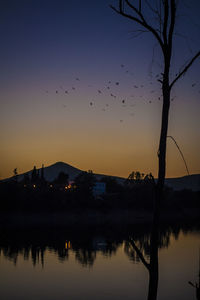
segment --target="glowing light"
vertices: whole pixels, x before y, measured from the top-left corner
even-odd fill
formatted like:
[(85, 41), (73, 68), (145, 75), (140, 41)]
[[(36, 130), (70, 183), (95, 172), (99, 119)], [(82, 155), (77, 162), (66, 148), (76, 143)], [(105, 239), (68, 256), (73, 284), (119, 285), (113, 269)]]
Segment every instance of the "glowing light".
[(70, 249), (71, 247), (71, 245), (70, 240), (68, 243), (66, 240), (65, 245), (65, 249)]
[(36, 185), (34, 183), (33, 188), (36, 188)]

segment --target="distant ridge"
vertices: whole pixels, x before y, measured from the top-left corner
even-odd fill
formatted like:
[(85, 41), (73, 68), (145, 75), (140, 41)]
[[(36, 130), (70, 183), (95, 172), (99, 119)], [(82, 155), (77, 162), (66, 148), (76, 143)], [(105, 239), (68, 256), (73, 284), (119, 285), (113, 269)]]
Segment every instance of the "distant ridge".
[(175, 190), (179, 190), (190, 189), (194, 191), (200, 191), (200, 174), (192, 174), (194, 175), (189, 175), (181, 177), (175, 178), (167, 178), (165, 181), (165, 185), (174, 189)]
[[(74, 180), (75, 177), (80, 174), (83, 170), (79, 169), (68, 164), (63, 162), (57, 162), (49, 166), (45, 167), (44, 168), (44, 176), (46, 180), (51, 182), (55, 179), (56, 179), (60, 172), (63, 172), (69, 175), (69, 180)], [(179, 190), (190, 189), (194, 191), (200, 191), (200, 174), (192, 174), (194, 175), (189, 175), (181, 177), (173, 178), (166, 178), (165, 183), (165, 185), (174, 189), (175, 190)], [(98, 180), (102, 177), (110, 177), (117, 180), (119, 183), (123, 183), (125, 179), (125, 178), (115, 176), (111, 176), (102, 174), (95, 174), (94, 172), (94, 174)], [(24, 175), (27, 174), (31, 177), (32, 170), (29, 171), (18, 175), (18, 177), (19, 181), (23, 179)], [(41, 168), (38, 168), (39, 172), (41, 175)], [(5, 181), (11, 179), (12, 177), (5, 179)]]

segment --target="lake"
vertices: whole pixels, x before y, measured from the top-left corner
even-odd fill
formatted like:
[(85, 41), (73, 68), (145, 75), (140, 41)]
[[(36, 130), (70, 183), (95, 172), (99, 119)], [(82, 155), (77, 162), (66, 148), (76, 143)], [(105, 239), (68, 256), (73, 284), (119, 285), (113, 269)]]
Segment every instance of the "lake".
[[(95, 299), (99, 300), (106, 299), (114, 300), (121, 299), (129, 299), (144, 300), (148, 299), (150, 273), (148, 266), (151, 255), (151, 235), (150, 226), (136, 225), (126, 229), (112, 228), (101, 228), (90, 226), (83, 226), (75, 228), (24, 229), (20, 228), (15, 230), (1, 230), (0, 251), (0, 299), (5, 300), (16, 299), (41, 299), (45, 300), (66, 299)], [(158, 256), (158, 266), (159, 272), (157, 288), (157, 295), (150, 299), (166, 300), (170, 299), (181, 300), (197, 300), (195, 284), (199, 284), (200, 252), (200, 231), (198, 226), (183, 227), (182, 226), (161, 227), (157, 244)]]

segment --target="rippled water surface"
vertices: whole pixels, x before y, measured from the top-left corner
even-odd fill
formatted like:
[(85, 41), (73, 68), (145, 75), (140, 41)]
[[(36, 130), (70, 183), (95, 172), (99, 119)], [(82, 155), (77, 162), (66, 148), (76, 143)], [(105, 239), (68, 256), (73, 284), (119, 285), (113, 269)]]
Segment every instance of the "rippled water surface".
[[(71, 299), (134, 299), (141, 300), (148, 299), (148, 293), (150, 274), (148, 267), (151, 256), (151, 246), (150, 233), (147, 228), (133, 228), (126, 233), (115, 230), (101, 231), (93, 229), (83, 228), (75, 230), (31, 230), (11, 232), (2, 232), (0, 244), (0, 300), (15, 299)], [(199, 271), (200, 231), (196, 229), (183, 229), (176, 227), (162, 229), (159, 235), (158, 248), (158, 264), (159, 274), (158, 278), (157, 299), (165, 300), (172, 299), (180, 300), (199, 299), (196, 294), (199, 283)]]

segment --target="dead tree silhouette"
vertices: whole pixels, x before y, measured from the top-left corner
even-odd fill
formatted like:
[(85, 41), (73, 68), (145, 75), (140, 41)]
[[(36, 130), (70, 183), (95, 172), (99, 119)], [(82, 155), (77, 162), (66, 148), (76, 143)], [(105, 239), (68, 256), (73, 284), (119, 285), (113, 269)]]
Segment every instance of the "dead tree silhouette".
[[(140, 33), (147, 32), (151, 33), (156, 40), (161, 51), (163, 64), (162, 68), (161, 79), (156, 79), (161, 83), (163, 103), (162, 108), (162, 115), (160, 136), (158, 152), (158, 178), (155, 195), (155, 202), (154, 221), (158, 226), (159, 220), (160, 203), (163, 197), (163, 193), (166, 170), (166, 149), (168, 126), (169, 113), (170, 105), (171, 91), (177, 81), (183, 77), (195, 61), (200, 55), (200, 51), (198, 51), (182, 69), (171, 79), (170, 75), (172, 59), (172, 52), (175, 50), (173, 46), (174, 32), (177, 13), (177, 0), (168, 0), (152, 1), (152, 2), (145, 0), (131, 0), (133, 1), (125, 0), (118, 0), (118, 8), (112, 5), (109, 6), (118, 14), (132, 21), (141, 27), (138, 31)], [(152, 14), (154, 14), (155, 18), (159, 22), (155, 26), (151, 26)], [(145, 18), (148, 14), (149, 18)], [(149, 14), (146, 13), (148, 9)]]

